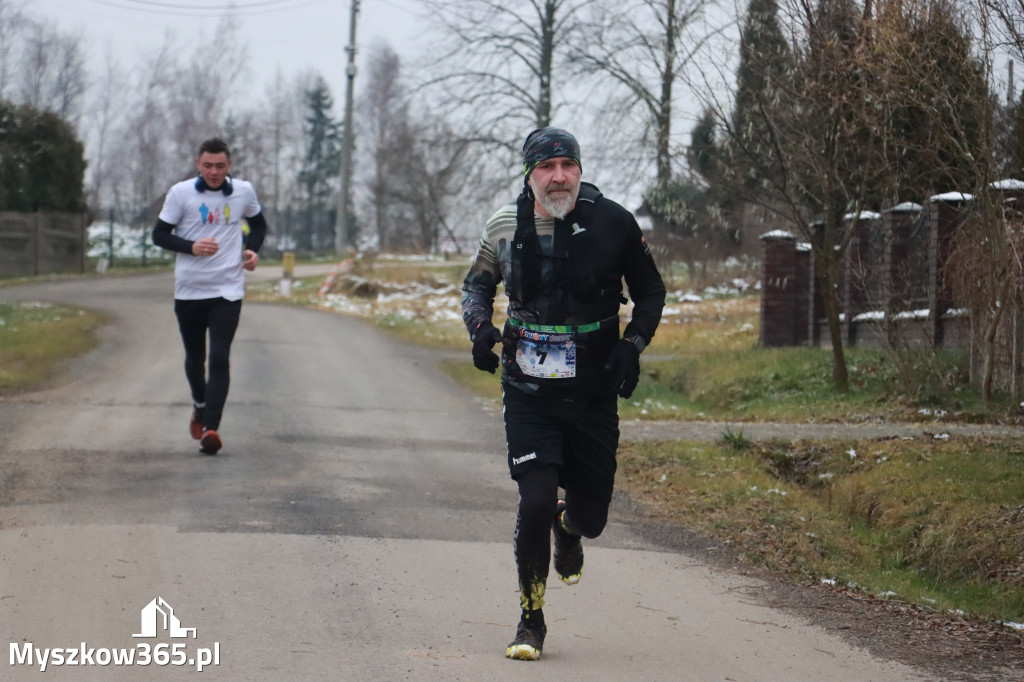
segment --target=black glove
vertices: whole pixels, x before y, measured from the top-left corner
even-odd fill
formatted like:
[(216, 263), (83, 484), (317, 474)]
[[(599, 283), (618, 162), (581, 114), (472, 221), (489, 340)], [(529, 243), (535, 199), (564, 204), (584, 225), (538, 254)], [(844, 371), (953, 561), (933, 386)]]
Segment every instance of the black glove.
[(624, 398), (629, 398), (637, 386), (640, 372), (639, 361), (640, 351), (632, 341), (622, 338), (613, 349), (605, 366), (605, 370), (610, 373), (613, 385), (618, 395)]
[(501, 331), (489, 323), (483, 323), (478, 330), (473, 343), (472, 353), (475, 368), (494, 374), (500, 363), (498, 355), (492, 351), (492, 347), (502, 339)]

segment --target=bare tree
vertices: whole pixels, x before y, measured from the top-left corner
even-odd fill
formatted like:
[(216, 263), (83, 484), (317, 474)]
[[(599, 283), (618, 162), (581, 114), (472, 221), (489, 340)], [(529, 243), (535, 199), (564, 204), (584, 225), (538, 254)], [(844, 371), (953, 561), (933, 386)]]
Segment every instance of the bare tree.
[(28, 27), (23, 38), (19, 68), (20, 100), (37, 108), (53, 112), (65, 120), (72, 121), (76, 119), (85, 89), (85, 70), (80, 38), (62, 34), (45, 22), (33, 20), (28, 23)]
[(267, 86), (263, 95), (253, 100), (250, 106), (228, 114), (221, 133), (230, 143), (234, 161), (233, 170), (256, 186), (270, 227), (265, 248), (295, 250), (306, 207), (299, 182), (299, 170), (302, 166), (305, 154), (304, 139), (305, 95), (317, 78), (316, 73), (303, 73), (288, 79), (278, 72), (273, 83)]
[(175, 60), (175, 72), (168, 84), (170, 100), (174, 102), (170, 115), (171, 126), (168, 132), (175, 147), (177, 156), (183, 159), (191, 159), (200, 141), (214, 135), (222, 135), (229, 111), (227, 107), (239, 95), (246, 62), (246, 48), (237, 41), (237, 31), (232, 30), (233, 18), (227, 14), (220, 21), (212, 33), (216, 36), (218, 57), (215, 68), (211, 68), (208, 54), (202, 51), (180, 52), (188, 56), (188, 61), (181, 63)]
[(285, 81), (279, 74), (276, 84), (266, 97), (272, 108), (266, 114), (268, 119), (269, 136), (273, 141), (272, 164), (272, 183), (269, 189), (273, 209), (275, 232), (282, 236), (280, 243), (289, 248), (294, 248), (294, 226), (291, 217), (291, 203), (287, 198), (296, 196), (297, 174), (293, 171), (300, 166), (303, 152), (303, 117), (301, 93), (307, 89), (307, 83), (299, 81)]
[[(466, 136), (483, 143), (518, 151), (517, 144), (527, 130), (552, 124), (559, 107), (559, 99), (555, 95), (568, 89), (569, 72), (562, 57), (574, 37), (579, 35), (579, 11), (594, 0), (530, 0), (514, 3), (497, 0), (423, 0), (430, 14), (447, 36), (429, 66), (430, 76), (425, 85), (441, 89), (450, 106), (441, 113), (451, 120), (465, 118), (459, 123), (476, 132)], [(564, 82), (556, 83), (557, 75), (563, 75)]]
[[(974, 188), (984, 181), (984, 164), (971, 164), (969, 160), (985, 153), (982, 138), (975, 134), (978, 108), (970, 106), (971, 100), (985, 102), (988, 95), (973, 77), (961, 89), (955, 81), (971, 74), (971, 57), (958, 49), (963, 42), (947, 31), (913, 30), (894, 17), (931, 17), (946, 7), (941, 1), (867, 3), (862, 8), (847, 0), (822, 0), (815, 8), (801, 0), (780, 5), (791, 40), (792, 67), (784, 74), (764, 72), (768, 79), (750, 110), (767, 139), (756, 142), (733, 127), (736, 119), (720, 100), (712, 106), (733, 158), (743, 159), (740, 168), (753, 168), (760, 182), (752, 188), (737, 176), (731, 184), (748, 200), (770, 212), (811, 243), (833, 357), (833, 383), (839, 391), (847, 391), (848, 383), (842, 328), (841, 278), (851, 219), (909, 192), (918, 191), (927, 170), (932, 181), (965, 182)], [(915, 151), (923, 155), (911, 164), (904, 160)], [(934, 167), (939, 161), (945, 176)]]
[[(92, 98), (90, 125), (94, 126), (94, 138), (103, 143), (90, 154), (95, 171), (92, 177), (95, 196), (115, 205), (119, 212), (138, 224), (144, 224), (155, 218), (155, 211), (168, 186), (194, 173), (192, 161), (199, 143), (205, 138), (215, 135), (227, 137), (231, 124), (229, 103), (238, 101), (245, 50), (230, 39), (218, 40), (219, 58), (217, 68), (211, 69), (206, 55), (182, 48), (173, 34), (168, 32), (156, 47), (133, 62), (133, 69), (123, 74), (111, 61)], [(235, 36), (222, 25), (217, 29), (218, 35)]]
[(90, 95), (87, 120), (90, 124), (92, 144), (88, 146), (90, 151), (89, 176), (89, 188), (88, 192), (90, 206), (95, 210), (112, 204), (112, 198), (109, 194), (110, 184), (110, 171), (114, 161), (107, 152), (114, 143), (113, 137), (124, 116), (125, 110), (125, 94), (127, 90), (127, 75), (120, 70), (117, 61), (109, 51), (106, 56), (104, 70), (94, 82)]
[[(1012, 352), (1000, 351), (1000, 345), (1005, 345), (1005, 337), (1012, 336), (1013, 318), (1022, 312), (1022, 285), (1024, 277), (1024, 215), (1011, 204), (997, 204), (989, 197), (979, 197), (987, 206), (978, 206), (978, 210), (968, 217), (954, 238), (947, 267), (950, 287), (958, 303), (968, 311), (971, 323), (972, 339), (981, 367), (972, 366), (972, 379), (979, 387), (983, 400), (991, 400), (994, 394), (998, 363), (1001, 357), (1011, 365), (1017, 361)], [(1015, 397), (1018, 387), (1012, 387)]]
[(991, 24), (997, 34), (1001, 39), (997, 44), (1008, 49), (1017, 59), (1024, 59), (1024, 24), (1021, 19), (1024, 15), (1024, 0), (977, 0), (981, 15), (992, 18)]
[(23, 11), (27, 0), (20, 2), (15, 2), (11, 0), (0, 0), (0, 100), (7, 99), (16, 68), (15, 61), (17, 40), (25, 25), (25, 19)]
[[(387, 44), (377, 44), (371, 48), (367, 78), (360, 111), (362, 119), (361, 130), (368, 139), (361, 164), (368, 192), (368, 205), (376, 230), (378, 248), (382, 250), (436, 251), (442, 238), (459, 250), (461, 230), (452, 224), (452, 206), (462, 204), (459, 198), (468, 185), (460, 181), (466, 172), (465, 163), (472, 143), (453, 131), (450, 124), (433, 115), (423, 102), (413, 103), (404, 82), (400, 57)], [(474, 173), (472, 187), (477, 190), (486, 186)]]
[[(133, 98), (128, 107), (129, 112), (117, 137), (117, 144), (110, 147), (109, 154), (126, 162), (110, 166), (116, 204), (126, 213), (133, 214), (157, 200), (170, 184), (182, 178), (189, 169), (188, 159), (175, 159), (169, 149), (171, 145), (166, 132), (171, 126), (170, 117), (173, 113), (173, 104), (168, 92), (173, 81), (175, 64), (173, 59), (176, 49), (171, 36), (165, 36), (163, 43), (134, 69), (130, 87)], [(146, 215), (147, 221), (154, 216)]]
[(31, 22), (23, 40), (24, 44), (19, 66), (19, 99), (38, 109), (47, 109), (47, 79), (51, 66), (51, 56), (56, 50), (57, 37), (42, 24), (37, 22)]
[(606, 76), (625, 91), (629, 109), (638, 104), (641, 113), (639, 126), (634, 127), (640, 148), (652, 148), (655, 165), (655, 185), (666, 186), (673, 177), (677, 152), (683, 145), (674, 144), (673, 125), (678, 119), (675, 106), (680, 94), (675, 87), (684, 81), (684, 75), (704, 46), (718, 34), (717, 29), (709, 30), (703, 20), (708, 9), (714, 6), (716, 0), (635, 0), (626, 5), (607, 3), (592, 6), (593, 11), (583, 33), (583, 38), (570, 43), (570, 59), (586, 73)]
[(68, 122), (77, 123), (80, 113), (81, 104), (87, 87), (87, 79), (81, 40), (77, 37), (69, 36), (60, 36), (57, 41), (50, 99), (52, 111)]
[(370, 47), (363, 97), (359, 110), (362, 121), (362, 132), (367, 139), (362, 172), (366, 177), (373, 223), (379, 250), (388, 250), (392, 245), (394, 226), (404, 224), (393, 198), (396, 192), (394, 186), (410, 152), (411, 134), (408, 118), (407, 95), (401, 80), (401, 60), (388, 44), (378, 43)]
[(453, 204), (461, 203), (458, 196), (467, 189), (461, 179), (469, 174), (467, 166), (470, 144), (456, 136), (441, 120), (432, 121), (427, 114), (414, 137), (416, 142), (411, 151), (408, 170), (405, 176), (406, 187), (403, 193), (405, 201), (410, 207), (414, 225), (416, 229), (414, 243), (418, 249), (430, 252), (436, 251), (442, 238), (447, 238), (455, 247), (456, 251), (461, 252), (459, 235), (453, 223)]

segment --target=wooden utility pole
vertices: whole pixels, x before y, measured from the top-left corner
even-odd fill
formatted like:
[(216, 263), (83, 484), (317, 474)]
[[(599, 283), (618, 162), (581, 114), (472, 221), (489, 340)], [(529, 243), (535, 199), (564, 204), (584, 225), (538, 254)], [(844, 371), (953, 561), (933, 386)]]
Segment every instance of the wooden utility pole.
[(346, 72), (346, 88), (341, 167), (341, 196), (338, 204), (335, 237), (335, 246), (338, 254), (343, 253), (352, 243), (354, 234), (353, 215), (351, 197), (351, 187), (353, 140), (353, 113), (354, 83), (356, 72), (355, 58), (356, 48), (356, 29), (359, 0), (351, 0), (350, 12), (349, 41), (346, 50), (348, 57)]

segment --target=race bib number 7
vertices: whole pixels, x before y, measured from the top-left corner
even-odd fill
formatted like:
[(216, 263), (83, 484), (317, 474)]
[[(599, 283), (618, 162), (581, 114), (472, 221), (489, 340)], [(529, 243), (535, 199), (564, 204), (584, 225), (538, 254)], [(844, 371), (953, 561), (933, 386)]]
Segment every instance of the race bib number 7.
[(517, 364), (525, 375), (540, 378), (572, 378), (576, 376), (576, 346), (573, 333), (551, 333), (535, 332), (520, 328), (516, 354)]

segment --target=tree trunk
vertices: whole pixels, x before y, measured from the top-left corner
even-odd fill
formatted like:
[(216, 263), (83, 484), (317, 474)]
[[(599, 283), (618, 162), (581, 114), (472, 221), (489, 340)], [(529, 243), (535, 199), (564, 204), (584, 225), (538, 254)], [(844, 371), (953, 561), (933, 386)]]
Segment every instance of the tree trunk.
[(1000, 286), (993, 313), (986, 326), (982, 350), (984, 357), (981, 384), (981, 398), (987, 403), (992, 399), (996, 355), (996, 339), (998, 330), (1006, 305), (1006, 296), (1012, 279), (1007, 275)]
[(541, 45), (539, 71), (539, 89), (537, 102), (536, 123), (538, 128), (550, 126), (551, 116), (551, 83), (554, 43), (555, 15), (558, 8), (556, 0), (547, 0), (544, 4), (541, 18)]
[(668, 0), (665, 16), (666, 21), (665, 48), (665, 60), (661, 80), (661, 93), (657, 121), (656, 179), (659, 187), (665, 187), (672, 178), (672, 154), (670, 146), (671, 134), (673, 84), (677, 76), (675, 69), (676, 18), (675, 11), (675, 0)]

